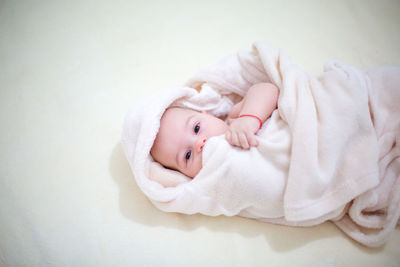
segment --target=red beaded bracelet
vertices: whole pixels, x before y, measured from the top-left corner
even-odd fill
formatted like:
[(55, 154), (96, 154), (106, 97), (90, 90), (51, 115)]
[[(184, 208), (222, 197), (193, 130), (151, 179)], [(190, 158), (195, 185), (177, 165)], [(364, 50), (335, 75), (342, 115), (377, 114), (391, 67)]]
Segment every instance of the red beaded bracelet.
[(263, 124), (262, 120), (257, 116), (249, 114), (242, 114), (244, 115), (240, 115), (239, 118), (242, 117), (247, 117), (245, 116), (250, 117), (252, 117), (258, 119), (258, 120), (260, 124), (259, 129), (261, 129)]

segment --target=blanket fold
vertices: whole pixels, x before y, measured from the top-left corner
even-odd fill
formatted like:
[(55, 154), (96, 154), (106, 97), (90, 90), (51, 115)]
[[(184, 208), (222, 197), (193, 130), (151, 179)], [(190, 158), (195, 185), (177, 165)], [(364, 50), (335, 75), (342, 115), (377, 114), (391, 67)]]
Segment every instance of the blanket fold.
[[(214, 216), (222, 214), (229, 216), (238, 215), (269, 222), (297, 226), (310, 226), (330, 220), (355, 240), (368, 246), (379, 246), (386, 242), (400, 217), (400, 106), (400, 67), (381, 67), (364, 72), (350, 66), (333, 61), (325, 64), (323, 73), (318, 76), (309, 74), (293, 63), (284, 52), (268, 44), (255, 42), (251, 51), (240, 51), (236, 54), (230, 55), (215, 65), (201, 71), (188, 80), (186, 87), (166, 90), (153, 96), (151, 100), (156, 108), (148, 114), (140, 110), (146, 105), (136, 105), (126, 117), (122, 139), (124, 149), (139, 186), (154, 204), (162, 210), (189, 214), (198, 213)], [(271, 82), (280, 89), (278, 108), (257, 135), (260, 143), (259, 147), (244, 151), (230, 146), (222, 136), (212, 138), (206, 143), (203, 154), (203, 168), (193, 181), (174, 171), (166, 169), (153, 161), (149, 152), (157, 132), (162, 114), (168, 106), (181, 106), (199, 110), (206, 110), (217, 116), (225, 116), (232, 106), (244, 96), (249, 87), (259, 82)], [(365, 234), (363, 228), (381, 229), (375, 234)], [(141, 116), (146, 116), (146, 123), (142, 122)]]

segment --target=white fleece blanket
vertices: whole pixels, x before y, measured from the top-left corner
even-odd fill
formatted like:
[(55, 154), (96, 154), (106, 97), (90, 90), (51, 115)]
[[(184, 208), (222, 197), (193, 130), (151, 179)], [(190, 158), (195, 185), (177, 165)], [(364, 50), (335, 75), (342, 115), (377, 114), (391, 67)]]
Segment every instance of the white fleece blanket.
[[(122, 140), (123, 146), (139, 186), (154, 204), (162, 210), (189, 214), (198, 213), (214, 216), (223, 214), (229, 216), (238, 215), (269, 222), (297, 226), (311, 226), (331, 219), (345, 232), (356, 240), (368, 246), (380, 246), (388, 239), (400, 216), (400, 101), (400, 67), (374, 69), (366, 72), (335, 62), (325, 64), (324, 73), (318, 76), (308, 74), (292, 63), (282, 51), (264, 43), (254, 43), (252, 51), (243, 51), (227, 57), (217, 64), (198, 73), (187, 82), (188, 87), (165, 90), (140, 101), (129, 111), (126, 118)], [(260, 146), (247, 151), (232, 147), (221, 136), (212, 138), (206, 143), (203, 155), (203, 168), (193, 180), (173, 171), (165, 169), (151, 159), (149, 152), (159, 126), (159, 121), (165, 109), (170, 105), (190, 107), (199, 110), (208, 110), (218, 116), (226, 114), (232, 105), (240, 99), (251, 85), (260, 82), (273, 82), (280, 90), (278, 108), (258, 134)], [(371, 234), (365, 234), (363, 228), (379, 229)], [(143, 112), (150, 102), (154, 110)], [(200, 93), (191, 88), (202, 89)]]

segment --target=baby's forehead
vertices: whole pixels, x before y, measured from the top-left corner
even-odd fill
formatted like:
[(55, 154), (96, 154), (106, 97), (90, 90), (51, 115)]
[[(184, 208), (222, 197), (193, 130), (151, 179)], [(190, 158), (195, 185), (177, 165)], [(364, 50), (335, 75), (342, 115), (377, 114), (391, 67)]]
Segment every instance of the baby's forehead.
[(160, 139), (164, 140), (165, 139), (170, 139), (179, 135), (179, 132), (183, 131), (185, 124), (185, 122), (194, 112), (188, 109), (173, 107), (167, 109), (164, 113), (161, 119), (160, 126), (156, 139), (156, 141)]
[(172, 146), (176, 146), (183, 138), (187, 131), (185, 130), (189, 122), (194, 115), (200, 114), (201, 113), (190, 109), (176, 107), (171, 107), (166, 110), (163, 115), (161, 119), (160, 126), (155, 140), (153, 144), (153, 148), (155, 146), (162, 149), (168, 147), (168, 151)]
[(200, 113), (199, 112), (194, 110), (185, 108), (177, 107), (169, 107), (164, 113), (161, 119), (161, 124), (163, 121), (176, 120), (183, 120), (187, 118), (189, 116), (196, 114)]

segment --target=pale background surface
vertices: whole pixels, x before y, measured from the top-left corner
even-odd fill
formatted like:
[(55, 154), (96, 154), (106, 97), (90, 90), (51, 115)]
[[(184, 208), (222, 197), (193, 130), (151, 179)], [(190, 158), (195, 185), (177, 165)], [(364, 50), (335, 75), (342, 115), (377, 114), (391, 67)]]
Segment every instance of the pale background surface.
[(158, 88), (180, 86), (199, 69), (213, 64), (222, 57), (239, 49), (248, 49), (254, 40), (264, 40), (284, 49), (294, 61), (308, 71), (318, 74), (327, 60), (335, 59), (363, 69), (378, 65), (400, 65), (400, 1), (174, 1), (0, 1), (0, 239), (0, 265), (15, 266), (400, 266), (400, 228), (396, 229), (384, 247), (375, 250), (362, 247), (348, 238), (331, 223), (309, 228), (293, 228), (268, 224), (240, 218), (193, 216), (163, 213), (152, 206), (136, 186), (119, 142), (124, 114), (134, 99)]

